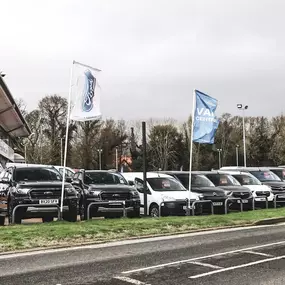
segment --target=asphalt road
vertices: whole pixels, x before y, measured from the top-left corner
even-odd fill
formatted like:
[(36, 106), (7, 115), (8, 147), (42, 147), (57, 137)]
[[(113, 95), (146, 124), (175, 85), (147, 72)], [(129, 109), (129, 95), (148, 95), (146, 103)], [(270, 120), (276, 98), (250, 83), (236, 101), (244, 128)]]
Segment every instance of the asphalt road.
[(70, 249), (48, 250), (43, 252), (8, 255), (0, 255), (0, 284), (15, 285), (35, 284), (40, 285), (72, 284), (81, 285), (93, 284), (98, 285), (141, 285), (212, 284), (228, 284), (235, 285), (248, 284), (252, 285), (269, 284), (285, 284), (285, 225), (281, 225), (253, 227), (240, 229), (232, 229), (168, 237), (120, 242), (102, 245), (81, 247)]

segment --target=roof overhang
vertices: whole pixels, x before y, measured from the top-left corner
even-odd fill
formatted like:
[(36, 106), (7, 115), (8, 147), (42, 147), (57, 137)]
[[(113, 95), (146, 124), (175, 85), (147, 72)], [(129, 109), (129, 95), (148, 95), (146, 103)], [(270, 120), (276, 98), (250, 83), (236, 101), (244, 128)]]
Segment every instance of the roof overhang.
[(23, 116), (9, 90), (1, 76), (0, 77), (0, 125), (3, 130), (9, 134), (9, 136), (16, 137), (25, 137), (30, 135), (31, 131), (26, 122)]

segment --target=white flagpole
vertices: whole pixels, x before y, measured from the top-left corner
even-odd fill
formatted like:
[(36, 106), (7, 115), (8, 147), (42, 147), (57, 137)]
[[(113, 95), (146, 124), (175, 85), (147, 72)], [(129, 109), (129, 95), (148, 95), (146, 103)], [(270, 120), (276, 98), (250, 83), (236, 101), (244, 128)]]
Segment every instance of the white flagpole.
[[(193, 145), (193, 141), (194, 123), (195, 109), (196, 99), (195, 101), (196, 96), (195, 91), (196, 91), (194, 88), (193, 93), (193, 98), (192, 115), (191, 129), (190, 144), (190, 153), (189, 170), (189, 191), (188, 206), (188, 210), (190, 211), (190, 207), (191, 205), (190, 201), (191, 197), (191, 180), (192, 162)], [(190, 216), (190, 212), (189, 213)]]
[(66, 160), (67, 156), (68, 138), (69, 127), (70, 117), (71, 99), (72, 82), (73, 70), (73, 66), (75, 62), (73, 61), (71, 70), (70, 79), (70, 83), (68, 101), (67, 118), (66, 127), (65, 144), (64, 153), (64, 157), (63, 170), (62, 181), (61, 200), (60, 211), (60, 215), (61, 221), (63, 218), (63, 209), (64, 191), (65, 182), (66, 172)]

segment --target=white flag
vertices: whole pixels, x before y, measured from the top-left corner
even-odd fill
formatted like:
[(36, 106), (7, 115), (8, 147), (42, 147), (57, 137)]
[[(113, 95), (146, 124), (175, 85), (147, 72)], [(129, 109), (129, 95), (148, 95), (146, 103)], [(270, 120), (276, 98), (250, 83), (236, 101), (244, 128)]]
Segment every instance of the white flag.
[(70, 119), (76, 121), (86, 121), (99, 119), (101, 118), (100, 103), (101, 88), (100, 87), (98, 77), (99, 79), (100, 70), (74, 61), (73, 66), (72, 74), (71, 93), (71, 108)]

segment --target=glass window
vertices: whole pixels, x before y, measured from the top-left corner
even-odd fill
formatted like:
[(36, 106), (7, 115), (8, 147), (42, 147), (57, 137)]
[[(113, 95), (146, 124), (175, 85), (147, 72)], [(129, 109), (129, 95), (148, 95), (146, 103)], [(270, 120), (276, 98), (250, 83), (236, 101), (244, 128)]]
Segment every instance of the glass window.
[(238, 186), (242, 185), (232, 176), (227, 174), (207, 174), (206, 177), (207, 177), (213, 182), (215, 186)]
[(252, 176), (247, 175), (237, 174), (238, 175), (233, 175), (239, 182), (242, 185), (262, 185), (262, 183), (256, 178)]
[(258, 180), (262, 182), (271, 181), (281, 181), (281, 179), (275, 174), (271, 171), (250, 171), (251, 174), (255, 176)]
[(151, 188), (155, 191), (186, 191), (185, 187), (178, 181), (177, 180), (173, 178), (163, 177), (158, 177), (154, 178), (148, 178), (147, 181), (150, 184)]
[(109, 185), (122, 184), (128, 185), (127, 181), (124, 178), (124, 177), (119, 174), (115, 173), (105, 172), (85, 172), (85, 181), (83, 181), (87, 184), (105, 184)]
[(62, 179), (60, 173), (56, 170), (52, 168), (19, 168), (15, 170), (15, 175), (14, 177), (15, 181), (61, 181)]

